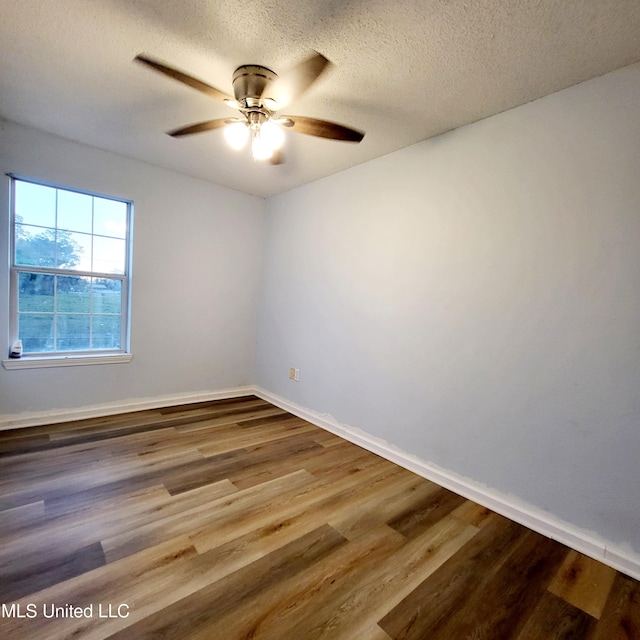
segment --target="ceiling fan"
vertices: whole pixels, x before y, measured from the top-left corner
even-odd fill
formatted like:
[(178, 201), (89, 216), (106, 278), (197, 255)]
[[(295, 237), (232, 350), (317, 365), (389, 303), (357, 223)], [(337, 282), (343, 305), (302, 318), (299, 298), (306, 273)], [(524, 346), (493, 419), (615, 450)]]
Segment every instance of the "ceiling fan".
[(364, 138), (364, 132), (333, 122), (295, 115), (275, 115), (279, 110), (301, 96), (330, 66), (330, 61), (320, 53), (315, 53), (281, 76), (266, 67), (252, 64), (239, 66), (232, 76), (233, 97), (185, 73), (142, 54), (135, 57), (136, 61), (224, 103), (240, 112), (241, 117), (214, 119), (182, 127), (168, 132), (174, 138), (224, 128), (225, 139), (233, 148), (240, 149), (250, 140), (254, 160), (270, 160), (275, 165), (283, 161), (279, 151), (284, 141), (284, 129), (287, 128), (300, 133), (330, 139), (358, 143)]

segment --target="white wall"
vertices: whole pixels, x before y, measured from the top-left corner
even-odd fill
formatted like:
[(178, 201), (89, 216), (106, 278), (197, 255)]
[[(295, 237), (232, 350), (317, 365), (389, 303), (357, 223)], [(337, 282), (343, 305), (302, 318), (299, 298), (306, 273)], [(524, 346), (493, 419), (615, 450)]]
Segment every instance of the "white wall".
[[(411, 454), (512, 496), (633, 552), (640, 550), (640, 67), (635, 65), (268, 200), (265, 272), (261, 296), (256, 383), (267, 391), (382, 439)], [(300, 367), (301, 382), (288, 381), (288, 367)]]
[[(0, 367), (0, 415), (45, 411), (162, 396), (230, 388), (250, 384), (254, 361), (257, 307), (263, 239), (264, 200), (6, 122), (0, 122), (0, 170), (135, 201), (131, 326), (131, 344), (133, 359), (130, 363), (48, 369), (7, 371)], [(0, 309), (8, 308), (7, 231), (9, 179), (3, 176), (0, 182)], [(8, 345), (7, 313), (0, 313), (0, 337)]]

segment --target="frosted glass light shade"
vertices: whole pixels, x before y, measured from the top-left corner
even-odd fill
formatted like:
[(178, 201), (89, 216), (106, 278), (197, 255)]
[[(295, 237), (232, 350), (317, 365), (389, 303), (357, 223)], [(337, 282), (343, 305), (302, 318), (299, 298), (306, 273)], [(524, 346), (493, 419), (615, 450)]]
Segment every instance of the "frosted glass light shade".
[(273, 154), (273, 148), (268, 144), (268, 140), (262, 137), (261, 132), (259, 132), (253, 137), (251, 145), (253, 158), (256, 160), (262, 160), (269, 159)]
[(224, 130), (224, 137), (228, 144), (234, 149), (239, 150), (245, 145), (249, 137), (249, 127), (243, 122), (235, 122), (226, 126)]
[(267, 143), (273, 152), (278, 149), (284, 144), (284, 132), (280, 126), (270, 121), (268, 121), (263, 124), (262, 125), (260, 130), (261, 136), (266, 143)]

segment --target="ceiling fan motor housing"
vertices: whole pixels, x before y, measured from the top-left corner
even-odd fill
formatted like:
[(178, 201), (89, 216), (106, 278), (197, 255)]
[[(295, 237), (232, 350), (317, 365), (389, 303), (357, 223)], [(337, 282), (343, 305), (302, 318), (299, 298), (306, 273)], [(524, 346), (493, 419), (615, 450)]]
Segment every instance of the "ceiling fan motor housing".
[(244, 65), (237, 68), (233, 75), (233, 86), (235, 99), (245, 107), (261, 107), (263, 95), (266, 87), (278, 77), (276, 73), (265, 67), (257, 65)]

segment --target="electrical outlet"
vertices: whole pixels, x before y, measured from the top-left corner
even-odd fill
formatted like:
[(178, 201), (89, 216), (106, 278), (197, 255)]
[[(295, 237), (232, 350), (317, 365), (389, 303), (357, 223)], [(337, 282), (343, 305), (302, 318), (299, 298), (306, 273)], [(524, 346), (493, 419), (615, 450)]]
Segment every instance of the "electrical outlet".
[(289, 372), (289, 379), (295, 381), (299, 381), (300, 371), (298, 368), (290, 367)]

